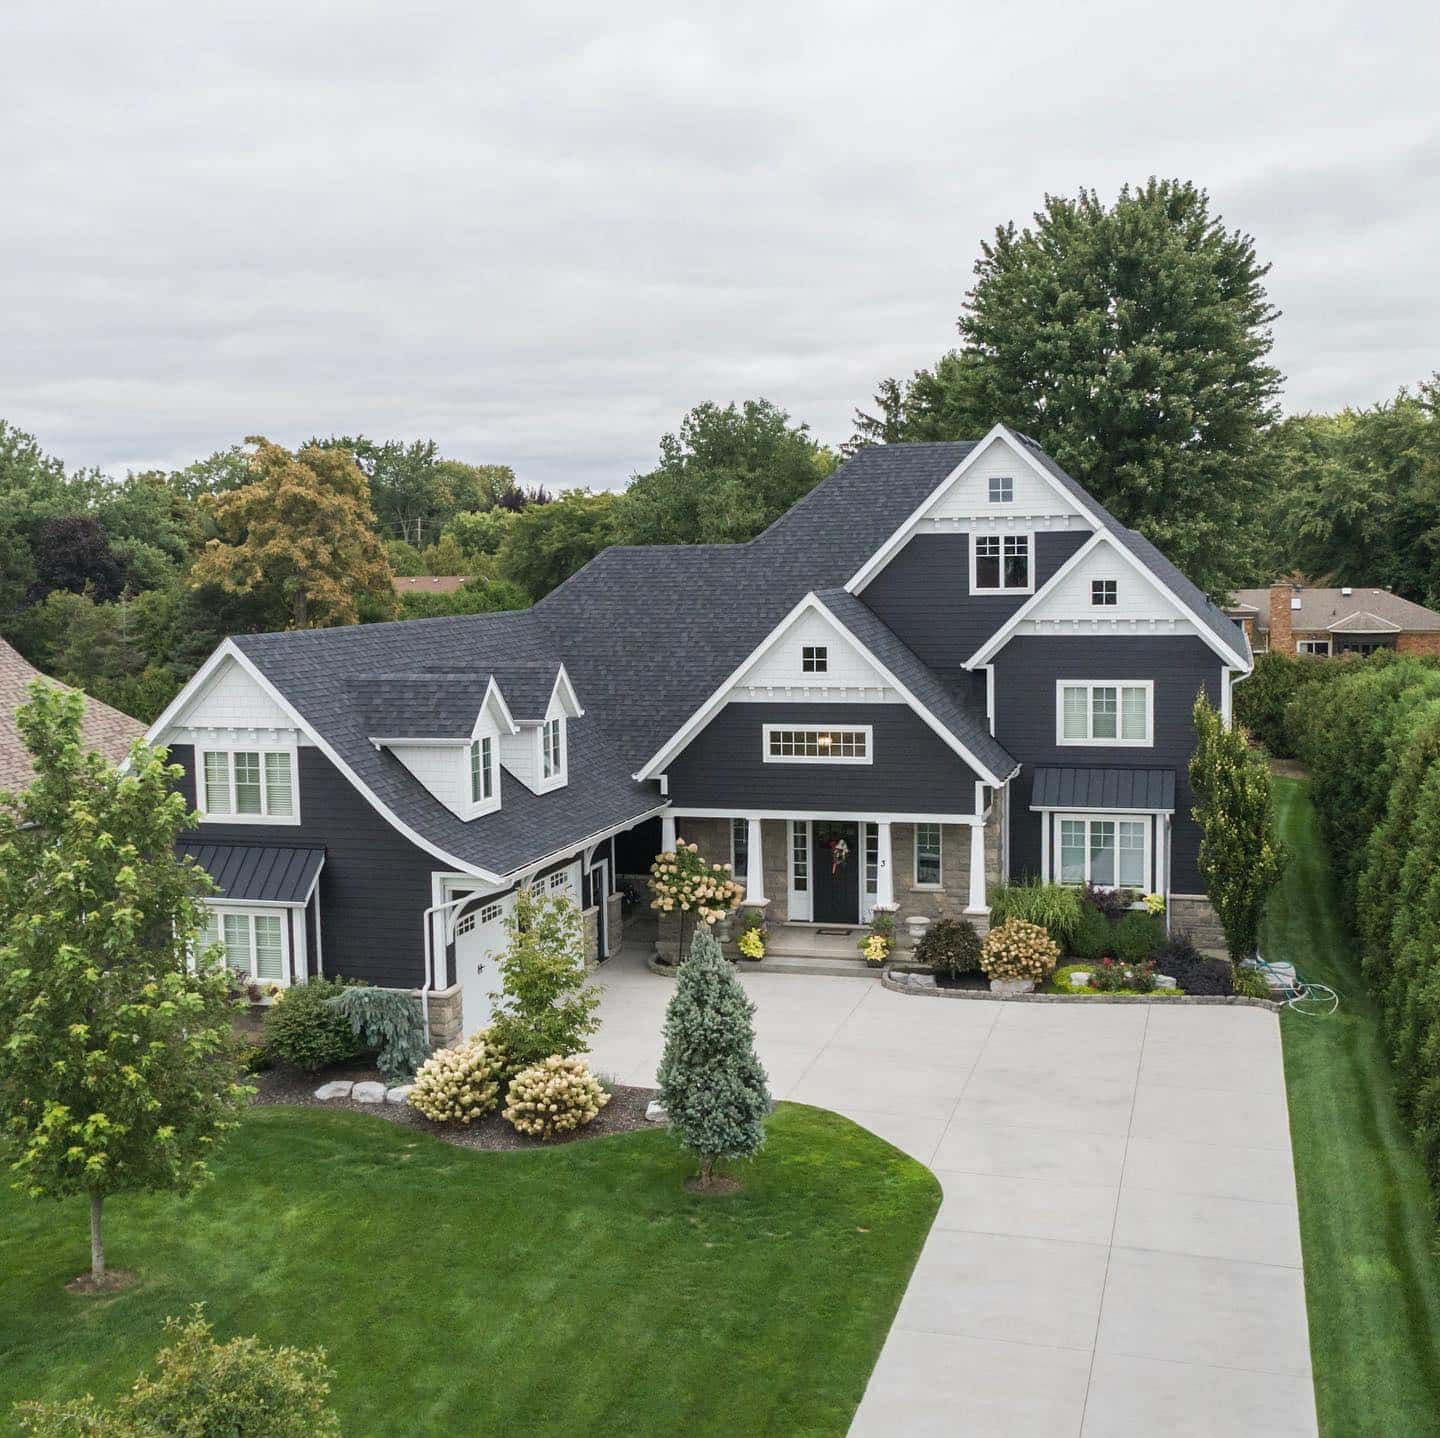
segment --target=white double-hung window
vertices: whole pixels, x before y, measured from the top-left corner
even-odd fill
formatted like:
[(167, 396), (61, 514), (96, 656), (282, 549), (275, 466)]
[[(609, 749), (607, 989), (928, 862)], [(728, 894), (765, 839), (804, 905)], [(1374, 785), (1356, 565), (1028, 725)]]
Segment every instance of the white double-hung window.
[(542, 727), (542, 779), (550, 780), (563, 776), (564, 762), (562, 730), (562, 718), (556, 717), (545, 721)]
[(287, 750), (204, 750), (201, 755), (201, 779), (197, 796), (203, 817), (212, 821), (235, 822), (292, 822), (297, 818), (294, 776), (294, 752)]
[(1148, 887), (1149, 863), (1148, 844), (1150, 825), (1145, 818), (1133, 818), (1059, 815), (1058, 819), (1059, 883), (1078, 885), (1089, 883), (1100, 887), (1142, 890)]
[(284, 983), (288, 981), (283, 915), (276, 913), (235, 910), (218, 910), (211, 908), (207, 912), (202, 941), (207, 948), (217, 944), (223, 948), (225, 965), (243, 976), (262, 981)]
[(1062, 680), (1057, 682), (1057, 745), (1153, 746), (1153, 681), (1096, 681)]
[(483, 736), (472, 741), (468, 750), (471, 803), (477, 805), (486, 803), (493, 799), (495, 791), (494, 778), (494, 739), (490, 736)]
[(1031, 570), (1032, 538), (1029, 533), (979, 534), (974, 538), (971, 567), (971, 590), (978, 593), (1030, 593), (1033, 587)]

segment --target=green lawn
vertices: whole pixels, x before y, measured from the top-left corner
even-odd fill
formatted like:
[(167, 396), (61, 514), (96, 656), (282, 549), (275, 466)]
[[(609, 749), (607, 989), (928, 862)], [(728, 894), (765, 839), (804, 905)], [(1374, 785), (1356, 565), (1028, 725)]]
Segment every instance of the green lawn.
[(69, 1296), (61, 1285), (87, 1266), (88, 1241), (81, 1204), (39, 1204), (0, 1187), (0, 1414), (17, 1398), (110, 1394), (133, 1379), (159, 1345), (161, 1320), (202, 1299), (220, 1337), (256, 1333), (268, 1342), (325, 1346), (338, 1373), (334, 1394), (348, 1438), (428, 1434), (845, 1434), (940, 1199), (930, 1172), (846, 1119), (817, 1110), (783, 1104), (769, 1122), (767, 1150), (744, 1173), (741, 1195), (707, 1200), (681, 1191), (689, 1166), (666, 1134), (649, 1131), (545, 1150), (503, 1154), (468, 1151), (363, 1115), (314, 1109), (255, 1109), (223, 1152), (216, 1182), (190, 1198), (121, 1198), (108, 1205), (109, 1262), (141, 1272), (138, 1286), (106, 1300)]
[(1440, 1269), (1434, 1253), (1435, 1229), (1424, 1173), (1396, 1109), (1385, 1047), (1338, 910), (1337, 898), (1304, 784), (1297, 780), (1275, 780), (1279, 827), (1295, 858), (1269, 909), (1264, 938), (1265, 956), (1292, 960), (1304, 976), (1332, 985), (1342, 996), (1337, 1015), (1321, 1020), (1287, 1012), (1281, 1024), (1298, 1187), (1312, 1355), (1321, 1432), (1334, 1438), (1362, 1434), (1440, 1434)]

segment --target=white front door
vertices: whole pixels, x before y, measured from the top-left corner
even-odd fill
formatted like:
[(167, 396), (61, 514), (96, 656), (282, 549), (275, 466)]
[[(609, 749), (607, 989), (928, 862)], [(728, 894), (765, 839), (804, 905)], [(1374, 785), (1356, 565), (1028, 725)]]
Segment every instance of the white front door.
[(455, 935), (456, 972), (462, 999), (462, 1036), (467, 1037), (489, 1025), (492, 1013), (491, 993), (501, 990), (498, 959), (505, 949), (508, 937), (503, 923), (512, 903), (510, 895), (478, 903), (461, 915), (456, 924)]

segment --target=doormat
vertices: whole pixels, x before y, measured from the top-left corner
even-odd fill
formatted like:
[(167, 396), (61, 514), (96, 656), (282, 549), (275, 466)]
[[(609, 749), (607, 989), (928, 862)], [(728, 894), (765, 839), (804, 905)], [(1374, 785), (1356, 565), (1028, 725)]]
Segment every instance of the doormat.
[(848, 937), (855, 932), (855, 928), (832, 928), (822, 927), (817, 930), (817, 935), (822, 936)]

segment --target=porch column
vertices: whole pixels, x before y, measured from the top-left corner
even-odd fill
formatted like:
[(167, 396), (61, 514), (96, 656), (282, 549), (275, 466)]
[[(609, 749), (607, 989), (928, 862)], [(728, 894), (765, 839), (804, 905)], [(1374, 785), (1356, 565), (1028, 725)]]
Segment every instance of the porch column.
[(747, 816), (747, 843), (744, 902), (748, 905), (766, 904), (767, 900), (764, 891), (764, 875), (761, 819)]
[(672, 813), (662, 814), (662, 840), (661, 847), (662, 851), (674, 851), (677, 841), (676, 820)]
[(877, 863), (876, 908), (889, 909), (895, 907), (892, 861), (892, 851), (891, 822), (880, 821), (876, 823), (877, 837)]
[(970, 845), (969, 898), (965, 913), (980, 915), (989, 914), (986, 892), (985, 859), (985, 832), (983, 822), (969, 826)]

